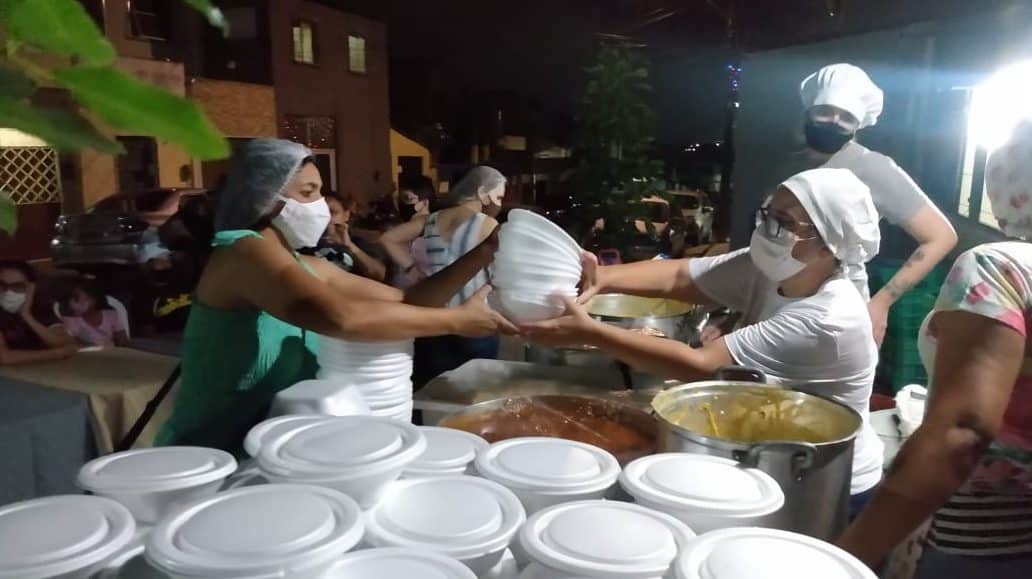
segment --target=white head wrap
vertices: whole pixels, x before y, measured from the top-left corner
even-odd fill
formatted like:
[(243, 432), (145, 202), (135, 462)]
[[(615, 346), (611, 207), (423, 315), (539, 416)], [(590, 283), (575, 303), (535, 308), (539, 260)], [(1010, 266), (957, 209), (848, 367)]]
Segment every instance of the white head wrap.
[(1032, 241), (1032, 120), (1026, 120), (1019, 124), (1006, 144), (994, 152), (989, 158), (986, 171), (986, 190), (992, 206), (993, 213), (1005, 235)]
[(884, 97), (883, 92), (862, 69), (850, 64), (835, 64), (824, 67), (801, 82), (800, 92), (803, 104), (807, 110), (817, 105), (830, 105), (846, 110), (858, 120), (860, 129), (875, 125), (883, 109)]
[(862, 265), (877, 255), (880, 243), (880, 233), (877, 214), (868, 187), (848, 169), (819, 168), (798, 173), (781, 184), (793, 193), (805, 210), (827, 247), (848, 269)]

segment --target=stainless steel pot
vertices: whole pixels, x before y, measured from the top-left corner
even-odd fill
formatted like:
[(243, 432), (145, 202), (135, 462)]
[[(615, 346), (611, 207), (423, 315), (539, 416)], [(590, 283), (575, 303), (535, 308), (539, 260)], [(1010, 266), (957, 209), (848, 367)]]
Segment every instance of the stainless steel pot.
[(586, 305), (588, 313), (594, 318), (604, 322), (628, 329), (649, 329), (662, 333), (664, 337), (687, 343), (695, 342), (706, 323), (708, 316), (704, 307), (668, 299), (643, 297), (621, 294), (600, 294), (591, 299)]
[(776, 386), (743, 381), (716, 380), (688, 384), (663, 391), (653, 399), (652, 407), (659, 420), (659, 447), (661, 451), (678, 451), (726, 457), (765, 471), (777, 480), (785, 493), (785, 505), (771, 523), (777, 528), (798, 532), (826, 540), (834, 540), (847, 525), (854, 443), (862, 425), (862, 419), (857, 412), (841, 404), (818, 396)]

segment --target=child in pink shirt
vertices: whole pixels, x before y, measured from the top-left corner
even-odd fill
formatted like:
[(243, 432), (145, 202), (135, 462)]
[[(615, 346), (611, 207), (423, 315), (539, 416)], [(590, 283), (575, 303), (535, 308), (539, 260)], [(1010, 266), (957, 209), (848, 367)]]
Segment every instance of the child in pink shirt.
[(67, 332), (85, 346), (126, 346), (128, 342), (127, 329), (118, 314), (108, 303), (105, 295), (93, 281), (83, 281), (76, 286), (62, 309), (62, 322)]

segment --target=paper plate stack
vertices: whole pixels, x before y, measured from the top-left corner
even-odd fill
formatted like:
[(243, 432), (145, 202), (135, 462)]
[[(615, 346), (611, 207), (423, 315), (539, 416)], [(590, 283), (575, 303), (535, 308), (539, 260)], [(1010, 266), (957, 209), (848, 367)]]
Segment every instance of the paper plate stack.
[(503, 225), (499, 233), (500, 246), (491, 270), (491, 280), (496, 290), (491, 294), (492, 305), (514, 323), (527, 323), (554, 318), (562, 314), (565, 308), (562, 296), (574, 297), (581, 278), (580, 248), (574, 240), (559, 227), (544, 217), (526, 210), (514, 209), (509, 214), (507, 223)]

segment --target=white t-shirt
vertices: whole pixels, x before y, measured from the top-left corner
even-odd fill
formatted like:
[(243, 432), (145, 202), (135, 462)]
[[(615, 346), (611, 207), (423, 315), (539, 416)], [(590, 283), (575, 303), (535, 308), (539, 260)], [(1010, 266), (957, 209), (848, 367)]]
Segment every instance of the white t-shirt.
[[(824, 164), (824, 168), (842, 168), (850, 170), (869, 187), (874, 204), (880, 216), (886, 219), (893, 225), (903, 226), (931, 201), (913, 179), (888, 156), (870, 150), (855, 141), (850, 141)], [(861, 266), (848, 269), (849, 278), (854, 281), (863, 296), (869, 299), (866, 270)]]
[(877, 484), (882, 475), (883, 445), (869, 422), (869, 404), (878, 358), (866, 303), (850, 281), (840, 276), (825, 283), (815, 295), (805, 298), (786, 298), (779, 293), (777, 284), (768, 279), (754, 266), (747, 248), (722, 256), (689, 260), (689, 271), (696, 286), (713, 301), (743, 313), (743, 327), (725, 337), (726, 345), (737, 364), (764, 371), (772, 381), (826, 396), (857, 411), (864, 419), (863, 429), (856, 439), (851, 492), (855, 494), (868, 490)]

